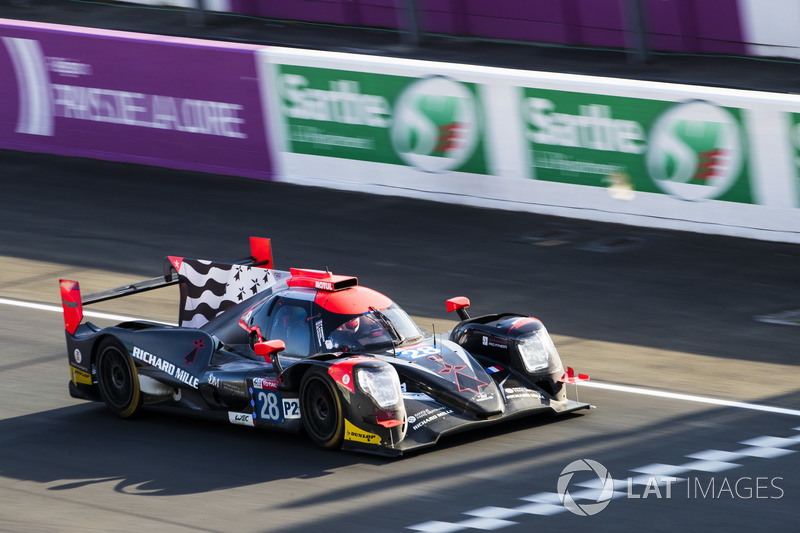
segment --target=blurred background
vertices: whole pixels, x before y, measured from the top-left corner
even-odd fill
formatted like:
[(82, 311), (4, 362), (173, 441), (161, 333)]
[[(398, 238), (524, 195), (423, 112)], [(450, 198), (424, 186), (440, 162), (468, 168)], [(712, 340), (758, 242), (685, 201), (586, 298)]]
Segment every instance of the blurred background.
[[(0, 4), (0, 136), (0, 528), (5, 531), (443, 531), (620, 530), (796, 529), (800, 474), (794, 455), (800, 447), (799, 351), (800, 249), (791, 242), (725, 236), (538, 212), (447, 201), (364, 190), (391, 180), (449, 180), (490, 194), (520, 181), (533, 205), (546, 191), (569, 203), (586, 188), (598, 193), (587, 200), (628, 206), (653, 197), (678, 211), (724, 209), (741, 227), (755, 227), (774, 217), (789, 234), (799, 232), (795, 141), (800, 73), (797, 63), (799, 3), (786, 0), (499, 0), (203, 1), (137, 3), (22, 0)], [(330, 268), (390, 296), (427, 329), (446, 331), (454, 322), (444, 309), (445, 298), (468, 295), (474, 314), (518, 311), (544, 320), (566, 364), (593, 377), (579, 395), (598, 409), (558, 419), (531, 419), (444, 439), (432, 450), (396, 460), (317, 450), (305, 437), (261, 432), (156, 412), (135, 421), (117, 420), (100, 405), (70, 398), (57, 279), (78, 279), (86, 293), (158, 276), (163, 255), (227, 260), (246, 256), (249, 235), (272, 237), (277, 268)], [(308, 159), (323, 154), (270, 146), (277, 125), (264, 118), (263, 109), (278, 109), (258, 85), (268, 67), (308, 76), (311, 91), (331, 88), (301, 69), (347, 68), (329, 51), (367, 56), (357, 71), (364, 96), (371, 74), (399, 87), (381, 94), (394, 105), (412, 71), (389, 71), (395, 58), (455, 63), (459, 74), (481, 64), (512, 69), (526, 95), (565, 105), (607, 105), (617, 118), (646, 123), (642, 80), (680, 84), (680, 98), (719, 99), (741, 129), (743, 168), (732, 197), (691, 201), (640, 187), (645, 172), (589, 186), (516, 176), (493, 180), (477, 156), (452, 172), (420, 172), (387, 148), (377, 166), (356, 167), (347, 187), (319, 187), (281, 178), (282, 164), (306, 161), (320, 174), (349, 173), (347, 158)], [(608, 468), (619, 494), (596, 516), (576, 516), (559, 504), (556, 484), (568, 463), (591, 458)], [(100, 304), (96, 309), (112, 316), (91, 319), (103, 327), (130, 316), (175, 321), (178, 296), (170, 290)], [(611, 76), (625, 96), (616, 100), (542, 92), (540, 72)], [(741, 94), (710, 92), (723, 88), (769, 91), (736, 108)], [(597, 481), (584, 473), (572, 483), (585, 482), (584, 502), (598, 501)], [(286, 57), (261, 61), (263, 44), (287, 47)], [(461, 83), (476, 96), (493, 71)], [(299, 66), (286, 60), (293, 52), (322, 52)], [(596, 151), (596, 165), (644, 164), (612, 161), (608, 151)], [(758, 183), (781, 176), (778, 192), (765, 193)], [(661, 474), (677, 477), (669, 498)], [(509, 99), (486, 99), (506, 114)], [(650, 478), (659, 492), (641, 498)], [(513, 154), (533, 153), (541, 147), (531, 143)], [(122, 36), (105, 30), (139, 32), (144, 36)], [(766, 112), (754, 130), (747, 121)], [(74, 26), (67, 30), (27, 22)]]

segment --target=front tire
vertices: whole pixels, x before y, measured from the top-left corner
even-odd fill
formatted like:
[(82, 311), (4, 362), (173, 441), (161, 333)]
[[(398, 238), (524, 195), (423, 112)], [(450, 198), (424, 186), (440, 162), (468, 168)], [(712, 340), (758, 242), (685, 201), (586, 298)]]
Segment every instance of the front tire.
[(135, 366), (133, 360), (125, 348), (115, 339), (107, 339), (99, 346), (96, 366), (98, 387), (101, 395), (108, 409), (121, 418), (131, 418), (137, 416), (141, 411), (143, 399)]
[(326, 449), (339, 449), (343, 441), (344, 431), (344, 417), (341, 399), (335, 384), (326, 371), (320, 368), (312, 367), (304, 374), (300, 387), (300, 403), (303, 425), (310, 438), (319, 446)]

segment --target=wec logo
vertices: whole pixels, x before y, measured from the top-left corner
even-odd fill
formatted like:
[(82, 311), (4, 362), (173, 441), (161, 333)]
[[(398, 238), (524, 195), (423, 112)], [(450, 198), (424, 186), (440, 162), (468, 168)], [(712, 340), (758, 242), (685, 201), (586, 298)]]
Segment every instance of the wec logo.
[(255, 426), (254, 420), (254, 416), (252, 414), (244, 413), (232, 412), (228, 412), (229, 418), (229, 422), (233, 424), (242, 425), (253, 427)]
[(443, 172), (460, 167), (471, 157), (478, 143), (479, 131), (478, 108), (474, 97), (464, 84), (441, 76), (436, 76), (415, 81), (407, 87), (396, 102), (394, 119), (391, 131), (391, 141), (396, 152), (407, 164), (427, 172)]
[(657, 186), (669, 194), (688, 200), (700, 200), (717, 198), (729, 190), (739, 175), (744, 159), (740, 127), (737, 121), (729, 111), (704, 101), (694, 101), (675, 105), (659, 117), (653, 125), (646, 160), (648, 172)]

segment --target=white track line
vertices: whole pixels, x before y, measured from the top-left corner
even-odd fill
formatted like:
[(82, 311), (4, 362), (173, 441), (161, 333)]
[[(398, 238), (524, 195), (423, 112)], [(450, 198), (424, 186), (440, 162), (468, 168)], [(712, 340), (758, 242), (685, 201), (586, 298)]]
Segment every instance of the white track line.
[[(49, 304), (44, 304), (4, 298), (0, 298), (0, 305), (6, 305), (45, 311), (62, 313), (62, 307)], [(148, 320), (128, 316), (109, 313), (84, 310), (83, 311), (84, 316), (93, 318), (106, 319), (118, 321), (125, 321)], [(149, 320), (147, 321), (170, 324), (165, 322)]]
[(795, 416), (800, 416), (800, 410), (757, 404), (687, 394), (670, 392), (631, 386), (591, 381), (581, 382), (579, 386), (643, 395), (715, 405), (768, 412), (778, 414), (783, 414)]
[[(592, 381), (580, 382), (581, 387), (595, 388), (619, 392), (642, 395), (714, 405), (796, 416), (800, 416), (800, 410), (714, 398), (645, 388)], [(4, 298), (0, 298), (0, 305), (6, 305), (52, 312), (62, 312), (62, 308), (56, 305), (42, 304)], [(84, 315), (88, 317), (121, 321), (128, 321), (141, 320), (133, 317), (84, 310)]]

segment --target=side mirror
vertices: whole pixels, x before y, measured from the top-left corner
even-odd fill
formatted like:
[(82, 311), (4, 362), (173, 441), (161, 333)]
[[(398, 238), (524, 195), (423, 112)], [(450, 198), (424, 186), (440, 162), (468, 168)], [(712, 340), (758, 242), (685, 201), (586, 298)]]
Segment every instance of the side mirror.
[(263, 356), (268, 363), (273, 363), (272, 355), (277, 354), (281, 351), (285, 350), (286, 347), (284, 341), (279, 339), (274, 339), (255, 343), (254, 348), (255, 354), (258, 356)]
[(465, 310), (470, 307), (470, 300), (466, 297), (460, 296), (451, 298), (446, 301), (447, 312), (457, 311), (458, 314), (461, 320), (465, 320), (469, 319), (469, 315)]

